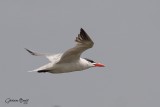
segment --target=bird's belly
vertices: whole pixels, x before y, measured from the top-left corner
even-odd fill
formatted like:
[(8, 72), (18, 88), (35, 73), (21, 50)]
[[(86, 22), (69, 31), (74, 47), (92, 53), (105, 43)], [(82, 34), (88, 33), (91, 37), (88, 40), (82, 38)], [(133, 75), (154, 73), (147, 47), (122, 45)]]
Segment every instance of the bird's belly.
[(86, 69), (87, 69), (87, 68), (83, 66), (76, 63), (71, 63), (73, 64), (69, 63), (71, 64), (63, 63), (65, 64), (59, 64), (55, 65), (54, 69), (49, 72), (52, 73), (64, 73), (76, 71), (80, 71)]

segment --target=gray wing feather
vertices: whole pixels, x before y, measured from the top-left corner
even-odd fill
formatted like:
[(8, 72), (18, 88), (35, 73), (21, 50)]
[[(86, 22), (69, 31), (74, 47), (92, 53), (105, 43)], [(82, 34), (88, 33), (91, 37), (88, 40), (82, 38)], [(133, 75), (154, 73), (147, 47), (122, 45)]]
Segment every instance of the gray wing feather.
[(78, 38), (77, 36), (75, 40), (77, 43), (78, 44), (74, 47), (66, 51), (62, 56), (59, 62), (57, 63), (63, 63), (75, 61), (79, 59), (81, 54), (83, 54), (81, 53), (88, 49), (93, 47), (94, 43), (86, 32), (81, 28), (80, 30), (80, 34), (78, 34)]
[(62, 53), (56, 54), (52, 54), (40, 53), (34, 52), (26, 48), (25, 48), (31, 55), (38, 56), (45, 56), (49, 61), (53, 63), (57, 63), (60, 59), (62, 55)]

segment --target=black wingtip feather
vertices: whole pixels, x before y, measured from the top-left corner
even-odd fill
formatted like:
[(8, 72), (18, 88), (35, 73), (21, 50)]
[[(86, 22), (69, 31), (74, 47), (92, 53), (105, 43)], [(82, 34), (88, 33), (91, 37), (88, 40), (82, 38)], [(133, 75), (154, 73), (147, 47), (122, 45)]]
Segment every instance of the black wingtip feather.
[(80, 30), (80, 34), (86, 34), (86, 33), (82, 27)]
[(87, 34), (83, 28), (81, 28), (80, 31), (80, 36), (85, 40), (89, 40), (88, 34)]
[(30, 53), (30, 54), (35, 55), (35, 53), (26, 48), (23, 48)]
[(84, 31), (83, 27), (82, 29), (81, 27), (80, 31)]

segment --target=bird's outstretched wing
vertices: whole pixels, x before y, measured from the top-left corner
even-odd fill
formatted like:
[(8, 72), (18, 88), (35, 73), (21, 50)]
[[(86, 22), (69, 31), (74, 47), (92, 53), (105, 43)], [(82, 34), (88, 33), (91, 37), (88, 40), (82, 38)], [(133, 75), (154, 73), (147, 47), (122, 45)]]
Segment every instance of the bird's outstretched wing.
[(50, 61), (53, 63), (57, 63), (60, 59), (62, 55), (62, 53), (56, 54), (50, 54), (42, 53), (34, 52), (26, 48), (25, 47), (26, 51), (28, 51), (31, 55), (38, 56), (44, 56)]
[(80, 30), (80, 34), (78, 34), (78, 38), (77, 36), (75, 40), (77, 42), (76, 46), (68, 50), (64, 53), (63, 54), (59, 62), (57, 63), (65, 63), (72, 62), (78, 60), (79, 60), (80, 56), (82, 53), (83, 52), (88, 49), (93, 47), (94, 43), (86, 32), (81, 28)]

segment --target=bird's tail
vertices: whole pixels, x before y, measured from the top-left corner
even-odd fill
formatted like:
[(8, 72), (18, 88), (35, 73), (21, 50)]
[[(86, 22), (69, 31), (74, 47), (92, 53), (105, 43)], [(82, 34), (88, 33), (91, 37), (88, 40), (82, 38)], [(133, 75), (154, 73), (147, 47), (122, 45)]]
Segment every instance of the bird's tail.
[(36, 70), (32, 70), (30, 71), (26, 71), (29, 72), (38, 72)]
[(43, 70), (37, 70), (27, 71), (29, 72), (33, 72), (44, 73), (52, 71), (50, 70), (45, 69)]
[(51, 63), (49, 63), (45, 65), (38, 68), (34, 70), (28, 71), (29, 72), (34, 72), (43, 73), (51, 71), (52, 65), (54, 64)]

